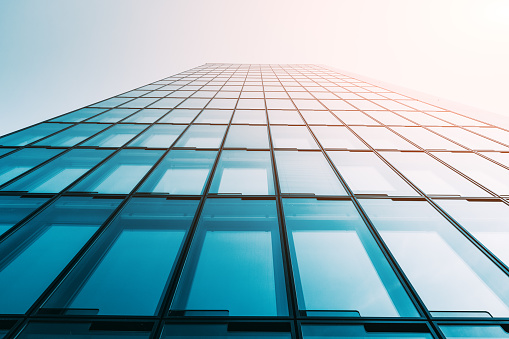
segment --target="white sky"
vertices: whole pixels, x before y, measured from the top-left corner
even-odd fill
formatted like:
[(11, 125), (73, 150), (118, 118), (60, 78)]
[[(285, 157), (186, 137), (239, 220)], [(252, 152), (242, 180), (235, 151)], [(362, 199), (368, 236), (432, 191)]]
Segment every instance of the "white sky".
[(310, 1), (248, 0), (175, 0), (159, 1), (99, 0), (75, 1), (61, 0), (31, 1), (0, 1), (0, 135), (86, 105), (207, 62), (257, 63), (315, 63), (327, 65), (508, 116), (509, 40), (509, 0), (391, 0), (316, 0)]

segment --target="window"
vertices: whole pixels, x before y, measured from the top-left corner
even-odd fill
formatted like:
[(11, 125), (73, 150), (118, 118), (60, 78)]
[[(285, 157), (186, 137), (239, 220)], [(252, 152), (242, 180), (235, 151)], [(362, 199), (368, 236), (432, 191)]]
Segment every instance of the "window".
[(168, 109), (144, 109), (139, 111), (123, 121), (123, 122), (130, 123), (153, 123), (167, 113), (168, 113)]
[(42, 123), (13, 133), (6, 136), (0, 138), (0, 145), (5, 146), (23, 146), (31, 143), (49, 135), (59, 131), (67, 127), (71, 126), (71, 124), (55, 123)]
[(267, 126), (239, 125), (231, 125), (228, 132), (224, 147), (228, 148), (265, 149), (269, 149), (269, 143), (267, 131)]
[(380, 125), (380, 124), (367, 115), (360, 111), (349, 111), (343, 110), (345, 111), (335, 111), (333, 112), (340, 120), (346, 124), (351, 125)]
[(270, 124), (296, 125), (305, 125), (302, 119), (297, 111), (283, 110), (269, 110), (268, 115)]
[(465, 148), (446, 139), (428, 130), (421, 127), (392, 127), (393, 130), (402, 135), (406, 138), (415, 143), (424, 149), (433, 150), (465, 150)]
[(135, 109), (122, 109), (118, 108), (120, 109), (112, 109), (104, 113), (98, 115), (86, 121), (89, 122), (113, 123), (114, 123), (119, 121), (138, 111)]
[(327, 149), (369, 149), (366, 145), (351, 132), (345, 127), (335, 126), (328, 127), (320, 126), (311, 126), (311, 129), (322, 146)]
[(92, 108), (83, 108), (64, 115), (50, 120), (50, 121), (55, 122), (80, 122), (94, 116), (107, 110), (108, 109)]
[[(431, 339), (433, 338), (428, 329), (420, 324), (383, 324), (369, 323), (371, 324), (359, 325), (353, 325), (349, 324), (345, 325), (330, 325), (304, 324), (302, 328), (303, 339), (352, 338), (366, 338), (389, 339), (403, 338), (412, 339)], [(413, 328), (415, 332), (411, 332)]]
[(410, 150), (417, 150), (417, 148), (395, 134), (388, 129), (384, 127), (375, 127), (353, 126), (352, 128), (354, 131), (356, 133), (375, 149), (387, 149)]
[(235, 112), (232, 121), (233, 124), (266, 124), (267, 122), (266, 114), (264, 110), (235, 110)]
[(71, 338), (82, 339), (94, 338), (103, 339), (122, 339), (126, 338), (141, 339), (149, 339), (152, 323), (135, 323), (128, 324), (132, 326), (131, 330), (125, 328), (124, 324), (120, 324), (117, 322), (97, 322), (89, 323), (79, 322), (81, 323), (73, 322), (59, 323), (51, 322), (47, 323), (37, 322), (30, 322), (22, 331), (17, 338), (22, 339), (44, 338), (65, 339)]
[(228, 124), (231, 118), (233, 111), (231, 110), (206, 109), (205, 109), (201, 113), (195, 121), (195, 123), (218, 124)]
[(187, 124), (191, 122), (198, 114), (201, 110), (183, 109), (174, 109), (167, 115), (161, 119), (158, 123), (168, 123), (183, 124)]
[(219, 125), (192, 125), (186, 131), (183, 135), (178, 141), (175, 146), (180, 147), (207, 148), (219, 148), (222, 142), (227, 126)]
[(0, 236), (7, 231), (12, 227), (39, 207), (49, 199), (45, 198), (27, 197), (11, 196), (0, 196)]
[(44, 139), (36, 143), (35, 145), (40, 146), (71, 147), (77, 144), (110, 126), (109, 125), (99, 124), (82, 124), (80, 125), (76, 125), (70, 128), (56, 134), (50, 137)]
[(326, 111), (301, 111), (301, 113), (308, 124), (323, 125), (342, 125), (342, 123), (333, 115), (330, 112)]
[(272, 126), (271, 129), (272, 139), (274, 148), (282, 148), (305, 149), (317, 149), (318, 146), (311, 135), (308, 130), (305, 126)]
[(505, 324), (504, 327), (497, 325), (439, 325), (440, 329), (446, 338), (462, 338), (460, 339), (469, 338), (477, 338), (481, 339), (494, 338), (500, 339), (505, 338), (509, 338), (509, 333)]
[(429, 127), (434, 131), (471, 149), (478, 150), (490, 150), (509, 151), (509, 147), (502, 145), (481, 136), (475, 134), (467, 130), (455, 127)]
[(123, 125), (115, 125), (110, 128), (105, 130), (91, 139), (87, 141), (80, 145), (81, 146), (110, 147), (121, 147), (130, 140), (147, 127), (147, 125), (134, 125), (132, 124), (128, 125), (121, 124)]
[(141, 134), (128, 145), (133, 147), (162, 148), (167, 148), (171, 146), (177, 138), (178, 138), (185, 128), (185, 126), (181, 125), (153, 125)]
[[(225, 323), (205, 324), (172, 324), (174, 323), (165, 325), (161, 339), (166, 339), (177, 338), (182, 339), (186, 338), (190, 339), (211, 338), (235, 338), (240, 339), (244, 338), (255, 339), (290, 339), (291, 335), (288, 329), (284, 326), (280, 326), (273, 331), (269, 329), (265, 330), (258, 328), (254, 331), (251, 329), (243, 329), (234, 323), (230, 325)], [(277, 327), (275, 325), (279, 325), (277, 322), (273, 327)], [(256, 326), (258, 324), (252, 324)]]

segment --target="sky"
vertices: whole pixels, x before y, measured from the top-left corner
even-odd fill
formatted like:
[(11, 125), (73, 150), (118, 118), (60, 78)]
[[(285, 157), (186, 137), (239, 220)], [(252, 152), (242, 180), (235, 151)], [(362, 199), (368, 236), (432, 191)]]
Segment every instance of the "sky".
[(354, 0), (259, 0), (255, 1), (239, 0), (75, 0), (17, 0), (0, 2), (0, 135), (7, 133), (208, 62), (241, 63), (309, 63), (322, 64), (509, 117), (507, 101), (509, 86), (509, 0)]

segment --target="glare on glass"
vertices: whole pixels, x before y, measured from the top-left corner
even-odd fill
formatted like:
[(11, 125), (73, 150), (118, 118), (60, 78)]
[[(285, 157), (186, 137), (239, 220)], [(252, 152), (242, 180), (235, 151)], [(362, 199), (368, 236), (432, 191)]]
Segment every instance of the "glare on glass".
[(186, 126), (182, 125), (153, 125), (128, 144), (128, 146), (139, 147), (167, 148), (171, 146), (184, 130)]
[(191, 125), (185, 132), (175, 145), (177, 147), (207, 148), (219, 148), (222, 142), (227, 126), (219, 125)]
[(81, 146), (109, 147), (121, 147), (136, 136), (149, 125), (117, 124), (105, 130), (99, 134), (87, 141), (80, 145)]
[(224, 147), (229, 148), (263, 149), (269, 149), (269, 144), (268, 135), (266, 126), (240, 125), (233, 125), (229, 128), (228, 132)]
[(50, 137), (44, 139), (36, 143), (35, 145), (42, 146), (69, 147), (73, 146), (81, 142), (86, 139), (110, 126), (106, 124), (80, 124), (60, 132)]

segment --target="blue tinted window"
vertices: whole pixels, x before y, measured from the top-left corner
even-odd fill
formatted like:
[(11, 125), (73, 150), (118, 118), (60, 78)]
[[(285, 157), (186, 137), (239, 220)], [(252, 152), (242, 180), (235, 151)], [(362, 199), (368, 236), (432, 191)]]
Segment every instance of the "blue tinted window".
[(136, 136), (140, 132), (148, 126), (146, 125), (114, 125), (114, 126), (104, 131), (98, 135), (87, 141), (80, 146), (113, 147), (120, 147)]
[(172, 271), (174, 263), (192, 220), (199, 201), (195, 200), (184, 201), (147, 198), (134, 198), (101, 236), (88, 253), (73, 270), (43, 307), (54, 309), (65, 309), (67, 314), (154, 315), (160, 302), (166, 285)]
[(23, 198), (16, 196), (0, 196), (0, 236), (13, 226), (16, 224), (41, 205), (49, 199), (45, 198)]
[(172, 304), (172, 310), (185, 310), (187, 315), (199, 314), (203, 315), (258, 316), (271, 316), (288, 314), (282, 269), (281, 253), (275, 201), (242, 200), (238, 199), (209, 199), (205, 204), (194, 240), (179, 283), (176, 297)]
[(413, 326), (393, 324), (386, 326), (382, 329), (376, 324), (369, 324), (365, 325), (303, 325), (302, 328), (303, 339), (352, 338), (367, 338), (390, 339), (402, 338), (409, 339), (433, 339), (432, 335), (423, 331), (422, 326), (416, 326), (418, 327), (415, 332), (411, 332)]
[(201, 194), (214, 162), (217, 152), (213, 151), (177, 150), (171, 150), (138, 191), (143, 192), (171, 194), (194, 195)]
[(166, 109), (143, 109), (123, 121), (123, 122), (134, 123), (152, 123), (168, 112), (168, 110)]
[(62, 152), (62, 150), (50, 149), (30, 149), (26, 148), (0, 159), (0, 185), (4, 184), (8, 181), (22, 174), (43, 162)]
[(92, 108), (83, 108), (78, 110), (64, 115), (53, 119), (50, 121), (55, 122), (79, 122), (85, 120), (94, 116), (107, 110), (108, 109)]
[(92, 173), (75, 186), (71, 191), (82, 192), (106, 193), (119, 194), (128, 194), (138, 183), (150, 169), (163, 153), (163, 151), (129, 150), (122, 150), (103, 164)]
[(74, 149), (55, 159), (34, 171), (3, 188), (2, 190), (9, 191), (26, 191), (36, 193), (55, 193), (59, 192), (77, 179), (113, 152), (109, 150), (96, 150)]
[(0, 156), (1, 156), (14, 150), (16, 149), (14, 148), (0, 148)]
[(36, 143), (36, 145), (52, 146), (69, 147), (73, 146), (79, 143), (104, 129), (110, 125), (94, 124), (81, 124), (72, 127), (56, 134), (48, 138), (46, 138)]
[(223, 139), (227, 126), (217, 125), (192, 125), (183, 135), (176, 144), (176, 146), (181, 147), (208, 148), (219, 148)]
[(121, 105), (120, 107), (138, 108), (142, 108), (147, 106), (158, 100), (157, 98), (138, 98), (133, 100), (132, 100)]
[(169, 338), (189, 339), (212, 338), (236, 338), (240, 339), (244, 338), (255, 339), (290, 339), (292, 335), (288, 332), (280, 331), (275, 331), (271, 332), (270, 330), (263, 331), (258, 328), (256, 332), (253, 331), (236, 329), (234, 330), (229, 330), (227, 324), (218, 323), (214, 324), (169, 324), (164, 327), (163, 333), (161, 338), (164, 339)]
[(495, 338), (500, 339), (505, 338), (509, 338), (509, 334), (507, 330), (497, 325), (479, 325), (475, 326), (471, 325), (439, 325), (440, 329), (444, 334), (446, 338), (476, 338), (480, 339)]
[[(36, 338), (43, 339), (67, 339), (69, 338), (84, 339), (94, 338), (99, 339), (122, 339), (126, 338), (141, 339), (148, 339), (150, 334), (150, 329), (144, 330), (139, 329), (131, 331), (126, 330), (123, 326), (116, 326), (117, 330), (108, 328), (111, 327), (108, 322), (105, 326), (99, 326), (103, 323), (99, 322), (94, 324), (88, 323), (53, 323), (55, 322), (46, 323), (30, 322), (23, 330), (17, 338), (22, 339), (32, 339)], [(97, 325), (102, 328), (106, 327), (107, 329), (102, 329), (100, 330), (93, 328)]]
[(263, 126), (237, 125), (233, 125), (229, 128), (227, 137), (225, 143), (225, 147), (240, 148), (246, 148), (269, 149), (269, 142), (268, 138), (267, 127)]
[(185, 109), (174, 109), (166, 116), (162, 118), (159, 122), (160, 123), (189, 123), (197, 116), (200, 111), (201, 110)]
[(117, 122), (129, 116), (137, 111), (136, 109), (123, 109), (117, 108), (119, 109), (112, 109), (106, 112), (96, 116), (88, 120), (87, 122), (95, 122), (112, 123)]
[(90, 106), (93, 107), (104, 107), (108, 108), (115, 107), (122, 104), (132, 100), (131, 98), (112, 98), (100, 102)]
[(127, 146), (140, 147), (151, 147), (166, 148), (171, 146), (175, 140), (179, 137), (183, 130), (184, 130), (185, 126), (181, 125), (153, 125), (134, 140)]
[(95, 200), (91, 198), (63, 197), (58, 200), (46, 210), (0, 243), (0, 298), (0, 313), (24, 313), (75, 255), (117, 206), (121, 200)]
[(11, 134), (0, 138), (0, 145), (5, 146), (24, 146), (49, 135), (68, 127), (72, 124), (50, 123), (42, 123), (17, 132)]

